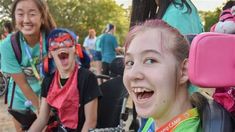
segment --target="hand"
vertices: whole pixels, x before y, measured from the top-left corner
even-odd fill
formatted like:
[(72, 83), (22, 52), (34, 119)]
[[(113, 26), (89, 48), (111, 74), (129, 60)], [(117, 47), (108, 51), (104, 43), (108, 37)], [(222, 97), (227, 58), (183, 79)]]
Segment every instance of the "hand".
[(35, 113), (38, 118), (39, 114), (39, 109), (36, 109), (35, 112)]

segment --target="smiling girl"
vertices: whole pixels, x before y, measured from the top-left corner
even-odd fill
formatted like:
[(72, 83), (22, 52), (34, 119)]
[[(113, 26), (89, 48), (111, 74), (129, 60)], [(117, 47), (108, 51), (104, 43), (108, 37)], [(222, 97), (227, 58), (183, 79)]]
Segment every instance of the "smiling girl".
[[(11, 42), (11, 36), (9, 35), (3, 42), (0, 49), (2, 57), (2, 71), (11, 75), (10, 82), (8, 88), (8, 102), (10, 103), (14, 85), (13, 86), (13, 82), (15, 82), (15, 89), (12, 109), (17, 109), (24, 110), (27, 108), (24, 104), (27, 100), (31, 101), (33, 106), (32, 109), (38, 111), (39, 109), (39, 97), (41, 89), (40, 82), (43, 78), (42, 73), (42, 61), (44, 56), (47, 55), (46, 46), (46, 37), (49, 32), (56, 26), (52, 18), (48, 8), (44, 0), (15, 0), (12, 5), (12, 21), (18, 32), (17, 39), (20, 45), (22, 58), (20, 65), (14, 53)], [(21, 131), (20, 124), (15, 120), (14, 120), (17, 131)], [(38, 70), (32, 70), (36, 68)]]
[[(193, 105), (195, 101), (190, 102), (190, 95), (188, 91), (189, 81), (187, 71), (188, 67), (187, 66), (188, 62), (189, 44), (179, 32), (161, 20), (150, 20), (141, 25), (134, 27), (127, 36), (126, 43), (124, 79), (123, 77), (124, 84), (135, 104), (138, 115), (143, 118), (147, 118), (152, 117), (156, 124), (156, 128), (157, 132), (165, 131), (166, 132), (196, 132), (201, 131), (201, 121), (197, 107)], [(190, 116), (183, 116), (188, 115)]]

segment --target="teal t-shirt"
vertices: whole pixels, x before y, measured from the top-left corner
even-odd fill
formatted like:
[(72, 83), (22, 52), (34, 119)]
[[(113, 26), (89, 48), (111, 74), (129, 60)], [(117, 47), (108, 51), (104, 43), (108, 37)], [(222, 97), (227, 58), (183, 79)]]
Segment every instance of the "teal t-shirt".
[[(170, 25), (179, 30), (181, 34), (198, 34), (202, 32), (203, 32), (203, 27), (202, 23), (198, 14), (198, 12), (196, 8), (192, 3), (190, 0), (187, 0), (187, 1), (190, 6), (192, 10), (191, 13), (189, 13), (187, 12), (187, 8), (185, 4), (184, 4), (183, 8), (178, 5), (170, 4), (165, 13), (162, 19)], [(176, 2), (180, 3), (181, 2), (180, 0), (176, 0)]]
[(95, 47), (96, 52), (97, 51), (101, 51), (101, 47), (100, 40), (103, 35), (102, 33), (101, 35), (96, 38)]
[[(2, 44), (0, 45), (1, 63), (1, 70), (5, 73), (15, 74), (16, 73), (25, 73), (26, 77), (27, 81), (35, 93), (39, 96), (41, 92), (41, 87), (38, 80), (34, 77), (30, 63), (28, 55), (26, 53), (25, 46), (26, 42), (24, 42), (23, 36), (24, 35), (20, 34), (20, 45), (22, 53), (22, 57), (21, 64), (19, 64), (15, 56), (15, 54), (12, 47), (10, 37), (12, 35), (8, 35), (8, 37), (2, 41)], [(20, 88), (16, 84), (15, 90), (13, 104), (13, 108), (18, 109), (23, 109), (27, 108), (24, 105), (26, 98)], [(41, 61), (40, 58), (40, 46), (39, 41), (34, 47), (30, 47), (28, 46), (32, 57), (35, 62), (37, 69), (38, 73), (40, 73), (39, 70), (39, 65)], [(10, 103), (11, 97), (12, 95), (13, 79), (11, 77), (8, 87), (8, 106)], [(46, 48), (45, 49), (46, 43), (45, 34), (43, 33), (43, 55), (44, 57), (47, 53)]]
[(116, 37), (111, 34), (107, 34), (107, 32), (105, 35), (104, 33), (100, 39), (100, 45), (102, 57), (102, 62), (111, 63), (112, 61), (116, 56), (116, 50), (115, 50), (118, 46), (117, 42)]

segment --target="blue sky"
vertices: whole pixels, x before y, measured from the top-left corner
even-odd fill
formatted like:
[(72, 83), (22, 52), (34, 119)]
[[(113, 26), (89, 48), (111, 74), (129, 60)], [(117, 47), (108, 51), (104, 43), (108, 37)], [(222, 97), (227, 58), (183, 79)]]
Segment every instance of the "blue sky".
[[(212, 11), (217, 7), (222, 7), (223, 3), (227, 2), (225, 1), (227, 0), (192, 0), (192, 1), (198, 9), (199, 10), (208, 11), (208, 10)], [(124, 4), (126, 8), (129, 4), (130, 6), (132, 2), (132, 0), (117, 0), (115, 1), (119, 4)]]

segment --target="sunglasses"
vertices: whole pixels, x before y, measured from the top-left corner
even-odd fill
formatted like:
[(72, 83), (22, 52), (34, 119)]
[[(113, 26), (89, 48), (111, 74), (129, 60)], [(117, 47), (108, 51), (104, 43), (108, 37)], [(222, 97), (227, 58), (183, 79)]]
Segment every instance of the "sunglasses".
[(60, 48), (69, 48), (73, 46), (74, 46), (74, 41), (72, 37), (68, 34), (67, 34), (57, 37), (49, 39), (49, 51), (54, 51)]

